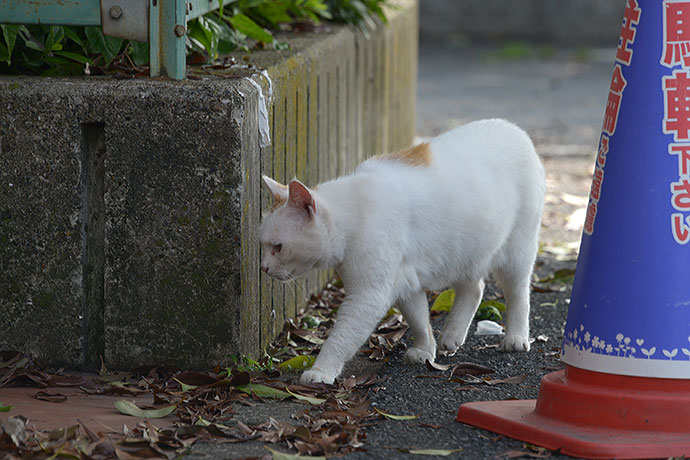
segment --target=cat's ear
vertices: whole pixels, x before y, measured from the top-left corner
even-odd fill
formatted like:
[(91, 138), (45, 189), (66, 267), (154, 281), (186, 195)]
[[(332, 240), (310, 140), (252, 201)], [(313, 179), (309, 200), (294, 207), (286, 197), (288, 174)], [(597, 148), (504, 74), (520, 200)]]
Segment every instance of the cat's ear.
[(313, 196), (310, 190), (300, 182), (297, 180), (292, 180), (288, 185), (289, 190), (288, 205), (305, 211), (310, 219), (316, 214), (316, 204)]
[(288, 187), (280, 183), (265, 175), (262, 176), (264, 182), (272, 195), (275, 204), (281, 204), (287, 201), (288, 197)]

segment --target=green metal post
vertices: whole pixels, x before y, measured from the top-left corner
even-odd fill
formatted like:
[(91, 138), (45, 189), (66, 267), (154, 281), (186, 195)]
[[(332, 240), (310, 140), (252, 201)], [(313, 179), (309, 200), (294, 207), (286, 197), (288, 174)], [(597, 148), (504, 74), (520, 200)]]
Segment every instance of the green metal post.
[(159, 76), (161, 66), (159, 50), (160, 48), (160, 32), (159, 21), (160, 13), (159, 0), (149, 0), (149, 6), (149, 75), (152, 76)]
[(150, 0), (149, 32), (150, 36), (149, 42), (150, 48), (150, 76), (164, 75), (174, 79), (185, 79), (186, 61), (185, 37), (187, 30), (187, 20), (198, 17), (219, 7), (219, 0)]
[(185, 42), (186, 28), (186, 5), (184, 0), (151, 0), (150, 19), (150, 34), (151, 76), (162, 75), (175, 79), (184, 79), (186, 62)]

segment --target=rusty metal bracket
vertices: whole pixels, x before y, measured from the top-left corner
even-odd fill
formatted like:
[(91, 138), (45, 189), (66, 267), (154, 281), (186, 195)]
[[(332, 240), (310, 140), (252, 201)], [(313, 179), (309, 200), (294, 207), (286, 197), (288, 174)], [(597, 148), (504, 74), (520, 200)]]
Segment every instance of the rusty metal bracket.
[(149, 41), (149, 0), (100, 0), (102, 30), (104, 34), (117, 37), (145, 42)]

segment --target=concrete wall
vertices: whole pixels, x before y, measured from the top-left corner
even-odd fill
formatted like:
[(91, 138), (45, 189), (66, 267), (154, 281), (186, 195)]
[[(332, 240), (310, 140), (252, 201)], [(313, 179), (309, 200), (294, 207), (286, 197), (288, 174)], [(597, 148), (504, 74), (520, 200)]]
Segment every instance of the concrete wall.
[(434, 41), (440, 45), (465, 40), (472, 42), (492, 42), (504, 40), (523, 40), (549, 43), (561, 46), (616, 46), (620, 30), (623, 12), (626, 0), (579, 0), (570, 2), (551, 0), (422, 0), (420, 4), (420, 39)]
[[(250, 68), (198, 72), (188, 81), (87, 79), (0, 78), (0, 349), (19, 349), (50, 365), (97, 369), (102, 358), (110, 368), (130, 368), (149, 363), (201, 368), (225, 361), (230, 353), (257, 355), (312, 293), (327, 281), (327, 273), (313, 273), (294, 290), (260, 277), (257, 227), (268, 200), (259, 180), (262, 172), (284, 181), (296, 176), (311, 185), (351, 170), (367, 156), (408, 146), (413, 138), (416, 67), (416, 4), (410, 1), (392, 15), (390, 25), (374, 31), (369, 37), (342, 27), (298, 37), (282, 37), (293, 45), (289, 52), (264, 51), (252, 54)], [(262, 147), (259, 116), (262, 96), (266, 101), (271, 143)], [(258, 74), (256, 68), (267, 69), (268, 79)]]

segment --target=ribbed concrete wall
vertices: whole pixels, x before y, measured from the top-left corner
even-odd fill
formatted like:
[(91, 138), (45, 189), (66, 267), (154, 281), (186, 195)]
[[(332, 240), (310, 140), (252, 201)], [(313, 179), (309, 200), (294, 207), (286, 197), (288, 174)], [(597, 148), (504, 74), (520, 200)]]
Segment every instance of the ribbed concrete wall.
[[(390, 22), (366, 35), (346, 28), (339, 28), (317, 44), (309, 37), (292, 41), (293, 56), (273, 63), (273, 52), (255, 53), (249, 62), (268, 71), (273, 98), (268, 111), (271, 122), (271, 145), (261, 149), (261, 171), (284, 184), (295, 177), (310, 186), (352, 171), (358, 164), (371, 155), (388, 152), (409, 146), (414, 135), (417, 59), (417, 16), (416, 1), (401, 2), (404, 9), (390, 13)], [(294, 316), (297, 310), (304, 306), (309, 295), (323, 287), (331, 275), (323, 271), (310, 274), (296, 284), (287, 286), (263, 275), (260, 282), (260, 310), (258, 318), (246, 322), (246, 328), (252, 328), (263, 348), (281, 329), (285, 319)], [(259, 248), (253, 232), (247, 232), (245, 260), (259, 260)], [(271, 207), (269, 195), (262, 187), (260, 176), (256, 175), (251, 185), (261, 197), (262, 212)], [(263, 94), (269, 95), (269, 82), (262, 80)], [(251, 277), (258, 276), (258, 262), (252, 265)]]
[[(226, 360), (229, 353), (257, 355), (308, 296), (328, 281), (327, 273), (313, 273), (294, 290), (260, 276), (257, 225), (269, 201), (259, 179), (264, 172), (284, 182), (295, 176), (311, 185), (352, 170), (364, 157), (410, 145), (414, 131), (417, 2), (409, 1), (391, 15), (390, 25), (374, 31), (370, 37), (339, 27), (296, 38), (284, 37), (292, 46), (289, 52), (262, 51), (251, 55), (252, 68), (202, 72), (186, 82), (140, 80), (0, 78), (0, 349), (20, 349), (49, 364), (96, 369), (102, 356), (109, 367), (128, 368), (151, 363), (200, 368)], [(261, 99), (266, 100), (271, 143), (262, 147)], [(255, 69), (267, 69), (267, 79)]]

